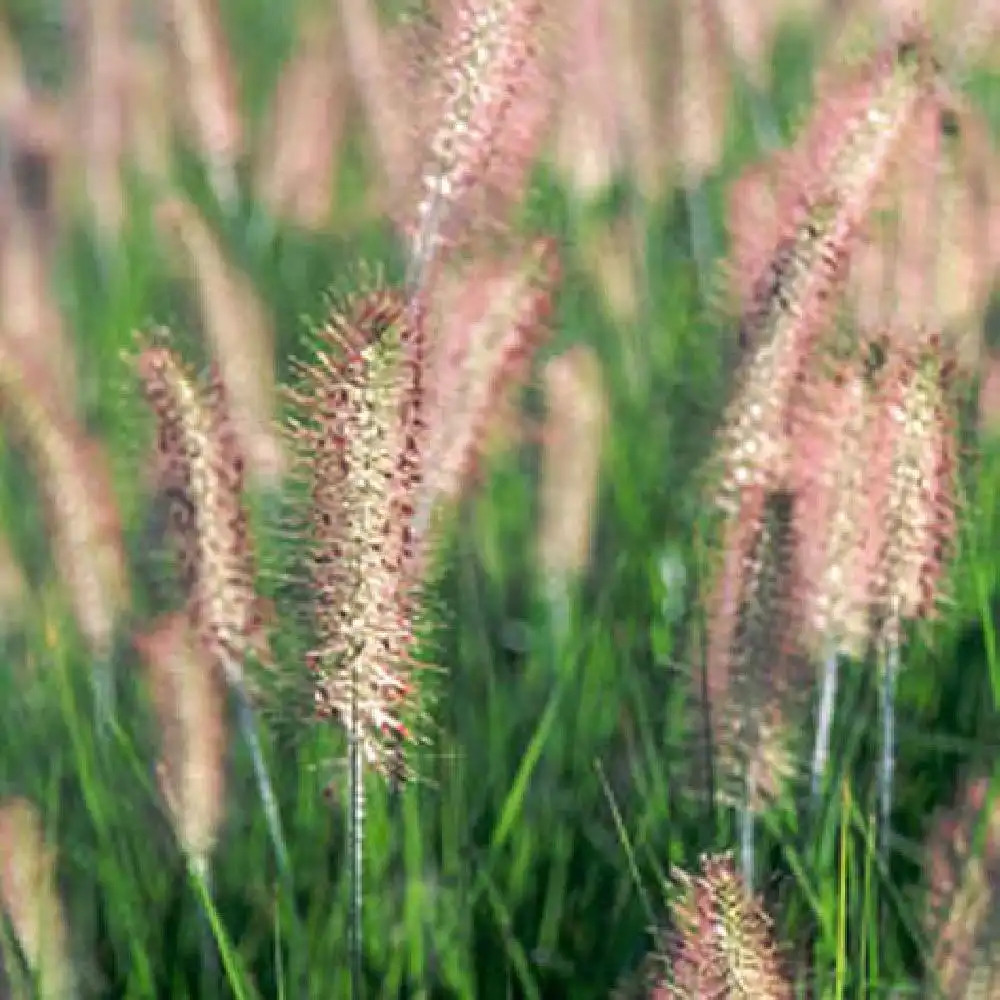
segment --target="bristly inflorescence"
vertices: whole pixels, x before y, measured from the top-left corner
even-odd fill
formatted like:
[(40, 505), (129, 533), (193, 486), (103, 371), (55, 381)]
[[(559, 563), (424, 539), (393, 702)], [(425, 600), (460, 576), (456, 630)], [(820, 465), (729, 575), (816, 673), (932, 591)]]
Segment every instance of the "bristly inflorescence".
[(427, 99), (427, 121), (422, 123), (420, 141), (425, 147), (421, 168), (421, 193), (412, 238), (411, 256), (415, 267), (426, 267), (441, 240), (452, 242), (482, 222), (492, 199), (499, 220), (506, 219), (504, 208), (520, 196), (545, 123), (552, 90), (543, 58), (547, 13), (540, 0), (455, 0), (446, 4), (437, 32), (437, 42), (428, 72), (432, 84)]
[(884, 535), (874, 584), (873, 605), (882, 640), (898, 643), (900, 622), (929, 617), (940, 597), (943, 571), (955, 537), (957, 452), (952, 402), (950, 396), (953, 364), (938, 335), (922, 335), (909, 342), (898, 336), (881, 381), (881, 395), (873, 461), (879, 463), (873, 470), (876, 510)]
[(245, 679), (245, 662), (249, 654), (266, 657), (266, 641), (261, 618), (261, 605), (255, 589), (255, 566), (253, 548), (243, 497), (244, 463), (230, 419), (224, 390), (217, 372), (204, 386), (169, 348), (154, 343), (140, 352), (136, 364), (145, 394), (157, 421), (157, 444), (162, 488), (169, 504), (170, 527), (179, 559), (179, 572), (192, 626), (218, 669), (222, 670), (230, 684), (241, 687)]
[(652, 989), (651, 1000), (790, 1000), (793, 989), (784, 974), (780, 957), (773, 940), (771, 921), (759, 901), (754, 898), (737, 872), (730, 855), (702, 858), (700, 876), (692, 877), (680, 871), (674, 874), (682, 894), (672, 907), (673, 931), (668, 940), (666, 959), (667, 969)]
[[(824, 664), (824, 683), (814, 761), (814, 790), (823, 766), (839, 655), (865, 655), (876, 638), (898, 643), (900, 622), (926, 616), (939, 593), (945, 557), (954, 531), (954, 445), (946, 387), (950, 365), (944, 343), (896, 323), (888, 332), (845, 331), (837, 321), (864, 232), (900, 162), (901, 144), (940, 127), (942, 94), (939, 71), (923, 33), (912, 29), (847, 81), (823, 86), (819, 106), (794, 147), (747, 177), (745, 193), (769, 195), (773, 218), (764, 227), (744, 205), (734, 213), (734, 259), (741, 341), (748, 354), (740, 384), (726, 415), (715, 455), (715, 496), (724, 515), (722, 566), (710, 612), (707, 684), (713, 726), (726, 762), (741, 762), (748, 791), (770, 727), (761, 727), (763, 705), (780, 706), (784, 719), (795, 707), (784, 695), (808, 692), (810, 662)], [(778, 496), (787, 496), (789, 516), (783, 559), (769, 565), (755, 554), (770, 532), (769, 522)], [(760, 574), (766, 564), (781, 580), (781, 604), (760, 605)], [(741, 623), (753, 606), (768, 625), (748, 632)], [(792, 767), (766, 767), (772, 791)], [(759, 643), (738, 639), (758, 634)]]
[(933, 75), (923, 39), (916, 35), (878, 57), (858, 78), (832, 90), (782, 166), (776, 210), (775, 244), (753, 275), (742, 276), (742, 285), (752, 291), (740, 319), (743, 337), (755, 351), (744, 372), (741, 388), (729, 409), (721, 436), (720, 461), (723, 467), (719, 502), (731, 514), (743, 487), (772, 486), (787, 470), (787, 429), (789, 409), (805, 363), (834, 316), (837, 293), (842, 289), (851, 253), (895, 155), (899, 139), (923, 101), (933, 99)]
[(804, 699), (807, 662), (801, 643), (797, 600), (802, 581), (798, 550), (794, 544), (795, 497), (787, 490), (766, 491), (759, 489), (750, 492), (739, 515), (728, 526), (712, 604), (708, 657), (707, 688), (711, 726), (724, 797), (756, 812), (780, 795), (783, 784), (795, 772), (795, 734), (800, 733), (808, 710)]
[(422, 318), (400, 293), (378, 289), (356, 294), (334, 312), (318, 335), (319, 343), (312, 363), (302, 366), (301, 384), (291, 395), (298, 411), (291, 429), (293, 447), (309, 491), (309, 568), (318, 642), (308, 658), (315, 678), (315, 703), (321, 716), (335, 719), (362, 743), (367, 764), (385, 775), (395, 769), (401, 746), (412, 736), (403, 716), (415, 702), (410, 676), (420, 609), (420, 586), (425, 567), (425, 549), (413, 531), (415, 496), (421, 481), (425, 432)]

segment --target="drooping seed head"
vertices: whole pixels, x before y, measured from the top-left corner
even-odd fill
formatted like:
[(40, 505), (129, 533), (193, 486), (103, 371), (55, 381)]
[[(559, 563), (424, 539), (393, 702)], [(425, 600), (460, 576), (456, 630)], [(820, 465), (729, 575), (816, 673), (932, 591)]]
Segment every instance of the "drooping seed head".
[(421, 612), (419, 591), (426, 555), (413, 529), (415, 496), (421, 481), (425, 433), (423, 319), (394, 291), (374, 290), (357, 294), (336, 310), (321, 331), (314, 360), (302, 369), (301, 385), (292, 395), (297, 411), (291, 434), (301, 473), (309, 490), (310, 581), (318, 642), (308, 659), (315, 678), (315, 703), (321, 716), (337, 720), (351, 736), (362, 740), (367, 763), (387, 775), (398, 758), (398, 746), (411, 735), (403, 713), (411, 714), (415, 703), (411, 670), (417, 620)]
[(169, 505), (170, 525), (179, 560), (180, 576), (193, 628), (215, 664), (233, 685), (243, 683), (245, 658), (252, 652), (266, 656), (260, 617), (260, 603), (256, 594), (253, 548), (243, 498), (244, 464), (229, 416), (224, 389), (217, 373), (203, 386), (168, 347), (152, 344), (140, 352), (135, 365), (157, 424), (157, 446), (163, 489)]
[(793, 991), (783, 972), (778, 951), (774, 943), (771, 922), (762, 905), (747, 889), (729, 856), (703, 857), (700, 876), (693, 877), (678, 871), (674, 876), (682, 895), (671, 907), (674, 928), (667, 949), (665, 977), (652, 989), (653, 1000), (792, 1000)]

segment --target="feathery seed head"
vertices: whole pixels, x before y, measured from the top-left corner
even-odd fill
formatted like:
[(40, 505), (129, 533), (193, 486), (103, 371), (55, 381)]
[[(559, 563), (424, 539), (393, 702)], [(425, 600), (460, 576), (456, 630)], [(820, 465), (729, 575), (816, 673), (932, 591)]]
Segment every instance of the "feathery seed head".
[(930, 616), (942, 590), (944, 570), (956, 532), (956, 455), (955, 424), (950, 389), (953, 365), (938, 335), (931, 335), (909, 344), (900, 335), (889, 339), (890, 354), (880, 378), (874, 453), (870, 472), (876, 515), (881, 519), (882, 543), (874, 589), (877, 617), (887, 631), (883, 638), (892, 640), (902, 621)]
[(783, 155), (773, 250), (752, 265), (753, 273), (737, 278), (740, 286), (751, 290), (749, 303), (741, 318), (741, 334), (755, 351), (726, 416), (716, 459), (723, 472), (718, 500), (732, 514), (738, 491), (749, 486), (771, 488), (787, 474), (789, 408), (808, 357), (832, 320), (854, 246), (885, 177), (903, 131), (930, 90), (927, 48), (915, 35), (876, 58), (859, 78), (829, 92), (793, 151)]
[(503, 207), (519, 199), (547, 117), (552, 88), (545, 66), (545, 5), (536, 0), (451, 0), (442, 19), (436, 65), (431, 71), (433, 84), (425, 139), (427, 152), (421, 179), (422, 191), (413, 232), (412, 258), (426, 262), (435, 256), (438, 241), (459, 241), (493, 200), (500, 206), (485, 215), (504, 218)]
[(192, 625), (218, 668), (224, 671), (230, 683), (243, 683), (243, 661), (251, 651), (266, 656), (260, 617), (260, 603), (254, 589), (254, 558), (247, 517), (243, 504), (244, 464), (229, 417), (224, 389), (216, 372), (208, 386), (203, 386), (167, 346), (149, 345), (137, 356), (136, 368), (157, 424), (157, 448), (161, 466), (162, 486), (169, 504), (171, 527), (179, 559), (180, 574)]
[(802, 562), (804, 613), (814, 655), (824, 652), (831, 640), (842, 654), (863, 655), (870, 637), (870, 610), (876, 561), (881, 542), (881, 521), (873, 514), (868, 480), (870, 453), (874, 432), (875, 412), (872, 388), (857, 363), (814, 375), (804, 393), (810, 403), (796, 408), (792, 432), (792, 475), (799, 502), (797, 506), (796, 541)]
[(758, 811), (778, 796), (796, 769), (794, 734), (800, 731), (807, 709), (802, 700), (808, 688), (804, 678), (807, 662), (800, 645), (800, 606), (797, 599), (802, 585), (802, 573), (794, 538), (795, 498), (789, 491), (745, 490), (738, 515), (726, 525), (719, 572), (710, 604), (707, 677), (708, 710), (725, 799)]
[(425, 549), (413, 530), (415, 495), (421, 481), (425, 430), (422, 317), (395, 291), (376, 290), (358, 294), (336, 311), (320, 333), (315, 361), (303, 367), (301, 385), (292, 395), (298, 411), (291, 438), (310, 493), (309, 530), (311, 545), (310, 571), (318, 643), (308, 660), (315, 677), (315, 702), (320, 715), (338, 720), (352, 737), (362, 739), (367, 762), (385, 775), (392, 771), (399, 744), (411, 735), (401, 713), (413, 702), (410, 672), (416, 624), (421, 614), (419, 590), (425, 562)]
[(653, 990), (653, 1000), (787, 1000), (793, 996), (791, 986), (783, 974), (779, 955), (773, 941), (771, 921), (760, 902), (751, 895), (736, 870), (730, 855), (702, 858), (700, 877), (693, 878), (682, 872), (674, 872), (682, 896), (671, 906), (674, 926), (667, 952), (668, 969), (665, 978)]

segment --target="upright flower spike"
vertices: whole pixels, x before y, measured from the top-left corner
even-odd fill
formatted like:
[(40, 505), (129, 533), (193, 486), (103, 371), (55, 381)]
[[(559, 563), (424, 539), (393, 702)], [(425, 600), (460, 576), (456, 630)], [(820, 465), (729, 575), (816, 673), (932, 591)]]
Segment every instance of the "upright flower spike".
[(802, 587), (801, 568), (794, 538), (795, 497), (786, 490), (768, 492), (753, 489), (745, 491), (741, 510), (726, 526), (719, 572), (709, 610), (707, 674), (704, 689), (711, 742), (712, 768), (717, 777), (721, 801), (734, 805), (738, 811), (744, 879), (752, 885), (755, 855), (754, 818), (780, 795), (799, 767), (797, 737), (803, 730), (807, 712), (805, 697), (809, 689), (808, 660), (801, 645), (801, 617), (797, 599)]
[[(455, 241), (467, 234), (492, 200), (505, 207), (520, 198), (548, 113), (552, 88), (545, 66), (545, 6), (538, 0), (449, 0), (440, 24), (438, 49), (432, 59), (431, 86), (421, 138), (426, 150), (421, 169), (421, 194), (411, 234), (411, 285), (421, 283), (413, 277), (429, 269), (441, 241)], [(486, 213), (505, 217), (502, 210)]]
[(773, 941), (771, 922), (759, 901), (755, 899), (735, 869), (732, 857), (703, 857), (700, 877), (693, 878), (682, 872), (674, 873), (682, 894), (672, 907), (674, 930), (669, 940), (666, 957), (667, 971), (651, 991), (652, 1000), (791, 1000), (794, 992), (783, 972), (778, 951)]
[(956, 524), (956, 445), (949, 387), (953, 365), (936, 334), (908, 342), (898, 330), (888, 340), (890, 356), (882, 378), (871, 473), (872, 502), (884, 534), (873, 586), (873, 608), (882, 679), (883, 742), (880, 781), (882, 851), (889, 844), (892, 785), (895, 759), (894, 696), (904, 622), (929, 617), (941, 595), (946, 559), (954, 539)]
[(171, 527), (178, 553), (181, 577), (192, 625), (213, 661), (234, 687), (244, 684), (244, 661), (251, 651), (264, 652), (259, 601), (255, 591), (253, 549), (242, 498), (244, 465), (230, 422), (224, 391), (217, 373), (207, 387), (201, 386), (169, 347), (154, 345), (146, 347), (137, 358), (137, 369), (158, 426), (158, 452), (164, 489), (170, 504)]
[(812, 765), (812, 795), (818, 802), (829, 750), (840, 656), (864, 656), (871, 640), (871, 608), (873, 583), (881, 537), (881, 520), (873, 513), (868, 478), (870, 452), (873, 442), (876, 412), (870, 380), (857, 355), (844, 364), (822, 356), (816, 359), (802, 388), (800, 405), (795, 407), (791, 428), (791, 475), (797, 497), (796, 544), (801, 559), (803, 590), (800, 599), (809, 653), (823, 668)]
[(411, 653), (420, 610), (418, 593), (423, 564), (423, 549), (413, 530), (416, 491), (420, 484), (424, 436), (423, 336), (419, 317), (400, 294), (383, 289), (357, 294), (334, 312), (320, 334), (314, 362), (302, 368), (301, 387), (292, 395), (299, 413), (292, 427), (292, 442), (310, 493), (309, 530), (311, 545), (310, 569), (318, 642), (309, 659), (315, 678), (315, 700), (319, 715), (337, 720), (362, 748), (366, 764), (387, 777), (395, 770), (401, 744), (411, 736), (403, 714), (412, 706)]
[(939, 335), (919, 335), (909, 342), (898, 330), (889, 340), (889, 359), (881, 377), (872, 478), (876, 511), (881, 520), (883, 536), (874, 588), (876, 616), (881, 626), (881, 641), (898, 642), (901, 623), (930, 617), (941, 594), (945, 569), (956, 531), (956, 486), (957, 458), (956, 423), (951, 396), (953, 362)]
[(771, 486), (786, 473), (783, 453), (791, 398), (807, 358), (831, 321), (853, 249), (907, 125), (923, 100), (933, 99), (933, 69), (921, 38), (908, 38), (874, 60), (859, 77), (829, 92), (795, 148), (785, 156), (777, 196), (776, 244), (757, 271), (740, 279), (740, 285), (754, 289), (741, 319), (741, 339), (754, 350), (738, 392), (727, 413), (717, 457), (722, 469), (721, 506), (732, 513), (739, 490), (750, 485)]

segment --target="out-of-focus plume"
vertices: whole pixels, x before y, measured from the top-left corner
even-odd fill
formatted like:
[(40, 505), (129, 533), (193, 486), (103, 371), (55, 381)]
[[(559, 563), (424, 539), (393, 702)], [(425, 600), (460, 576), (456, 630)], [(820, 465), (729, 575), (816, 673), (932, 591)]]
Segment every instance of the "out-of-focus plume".
[(0, 533), (0, 636), (5, 635), (21, 622), (27, 609), (28, 585), (23, 569), (19, 562), (6, 533)]
[(134, 640), (145, 661), (153, 700), (161, 725), (161, 752), (157, 770), (161, 791), (179, 843), (187, 859), (205, 876), (225, 813), (227, 730), (225, 711), (225, 690), (221, 677), (190, 630), (186, 616), (174, 613), (158, 621), (151, 630)]
[(159, 33), (151, 33), (150, 37), (133, 40), (129, 52), (129, 73), (128, 82), (131, 98), (129, 102), (129, 159), (143, 176), (155, 184), (166, 184), (171, 176), (174, 138), (171, 105), (173, 99), (168, 55), (165, 42)]
[(861, 245), (852, 267), (856, 322), (863, 331), (874, 332), (889, 322), (908, 328), (932, 327), (941, 330), (954, 349), (962, 372), (975, 373), (981, 360), (983, 320), (997, 269), (998, 258), (991, 224), (997, 199), (996, 158), (983, 122), (960, 99), (942, 93), (942, 101), (924, 105), (910, 128), (891, 178), (891, 192), (867, 242)]
[(525, 379), (535, 352), (548, 333), (548, 320), (561, 267), (554, 242), (541, 238), (528, 247), (499, 260), (479, 259), (439, 284), (433, 302), (437, 334), (431, 357), (428, 456), (426, 477), (421, 489), (418, 522), (423, 526), (433, 504), (457, 498), (474, 473), (496, 409), (508, 388)]
[(224, 31), (218, 0), (169, 0), (165, 5), (170, 33), (172, 65), (171, 77), (177, 81), (176, 96), (179, 102), (178, 110), (187, 133), (209, 170), (219, 198), (229, 200), (235, 193), (236, 167), (244, 151), (244, 129), (237, 88), (237, 78)]
[(672, 6), (679, 58), (674, 61), (675, 76), (669, 90), (673, 100), (671, 133), (673, 140), (670, 145), (676, 152), (680, 172), (684, 185), (693, 185), (719, 165), (728, 121), (727, 113), (730, 94), (729, 72), (724, 45), (723, 27), (715, 4), (709, 0), (686, 0)]
[(347, 109), (347, 80), (338, 24), (331, 4), (316, 9), (306, 8), (302, 11), (298, 47), (287, 63), (275, 90), (267, 130), (258, 150), (258, 187), (262, 200), (272, 212), (305, 228), (322, 229), (329, 221), (336, 183), (335, 170), (338, 162)]
[(0, 399), (6, 419), (15, 427), (35, 472), (46, 504), (53, 559), (67, 587), (78, 624), (95, 657), (103, 661), (110, 655), (117, 620), (127, 604), (129, 592), (119, 518), (106, 458), (97, 441), (90, 439), (67, 410), (59, 405), (60, 392), (44, 372), (12, 345), (4, 345), (0, 336)]
[(284, 464), (280, 443), (273, 429), (276, 398), (271, 321), (250, 280), (227, 259), (217, 237), (194, 207), (181, 199), (171, 198), (158, 206), (157, 218), (164, 230), (174, 238), (184, 254), (190, 276), (196, 283), (205, 332), (225, 386), (231, 412), (231, 420), (251, 472), (262, 484), (273, 484), (279, 479)]
[(217, 371), (207, 385), (201, 384), (171, 350), (159, 344), (149, 344), (139, 354), (135, 363), (148, 401), (157, 422), (157, 448), (162, 488), (170, 504), (171, 529), (177, 549), (181, 582), (187, 602), (190, 624), (216, 667), (235, 688), (244, 688), (246, 659), (251, 652), (265, 657), (266, 639), (261, 620), (261, 606), (255, 590), (254, 556), (247, 515), (243, 505), (244, 462), (229, 414), (225, 392)]
[(663, 110), (657, 103), (656, 94), (669, 92), (669, 80), (660, 47), (666, 42), (664, 15), (667, 11), (661, 5), (636, 3), (631, 1), (608, 5), (610, 31), (614, 52), (612, 58), (616, 68), (615, 91), (619, 105), (624, 143), (625, 160), (630, 175), (643, 197), (653, 202), (662, 193), (668, 165), (663, 156), (668, 140), (658, 122), (663, 117)]
[(394, 35), (380, 25), (373, 0), (340, 0), (340, 21), (348, 66), (363, 109), (390, 204), (398, 207), (408, 195), (409, 166), (414, 154), (415, 138), (412, 132), (412, 121), (417, 104), (417, 97), (407, 86), (406, 73), (393, 73), (389, 68), (402, 64), (407, 57), (400, 30)]
[(958, 808), (938, 817), (927, 846), (930, 896), (925, 926), (933, 947), (930, 968), (946, 1000), (996, 1000), (1000, 995), (1000, 895), (1000, 801), (988, 801), (990, 780), (982, 778), (965, 785)]
[(558, 164), (574, 194), (584, 201), (605, 191), (623, 168), (626, 156), (624, 129), (618, 97), (620, 68), (616, 60), (615, 36), (610, 31), (614, 16), (601, 0), (579, 0), (567, 14), (564, 94), (559, 104), (556, 132), (556, 156)]
[(978, 395), (979, 425), (980, 434), (994, 437), (1000, 434), (1000, 352), (991, 349), (985, 358)]
[(20, 51), (10, 32), (6, 14), (0, 14), (0, 108), (5, 109), (22, 105), (27, 102), (28, 94)]
[(111, 238), (117, 237), (126, 210), (123, 171), (128, 141), (130, 86), (130, 44), (129, 33), (131, 8), (129, 0), (87, 0), (83, 3), (81, 32), (83, 73), (79, 112), (75, 119), (77, 141), (88, 207), (102, 235)]
[(0, 109), (0, 325), (4, 339), (53, 379), (64, 399), (76, 399), (75, 359), (51, 285), (55, 206), (61, 127), (56, 112), (42, 101), (31, 96), (24, 104)]
[(291, 396), (298, 412), (290, 428), (299, 468), (311, 498), (306, 522), (311, 551), (310, 568), (318, 643), (309, 660), (315, 677), (315, 702), (320, 715), (338, 721), (362, 749), (365, 763), (383, 775), (390, 776), (411, 730), (404, 716), (412, 717), (416, 704), (410, 657), (421, 612), (420, 583), (427, 562), (424, 547), (413, 528), (417, 488), (421, 480), (425, 443), (424, 334), (419, 320), (396, 292), (374, 289), (357, 293), (336, 309), (320, 332), (315, 360), (303, 367), (301, 385)]
[(767, 492), (758, 488), (745, 491), (741, 510), (726, 524), (715, 587), (709, 602), (709, 638), (705, 689), (718, 784), (723, 800), (755, 814), (780, 797), (787, 782), (800, 770), (798, 741), (807, 717), (811, 674), (808, 658), (801, 644), (803, 569), (795, 539), (796, 497), (786, 490)]
[(599, 359), (592, 349), (579, 345), (547, 362), (543, 374), (547, 411), (544, 427), (541, 485), (541, 515), (538, 533), (538, 560), (541, 572), (551, 588), (562, 593), (570, 581), (584, 572), (589, 562), (592, 530), (598, 497), (600, 465), (608, 418), (608, 401)]
[(68, 928), (58, 889), (55, 851), (47, 845), (41, 820), (34, 806), (22, 798), (9, 798), (0, 803), (0, 902), (9, 919), (19, 946), (37, 987), (40, 1000), (68, 1000), (78, 995), (76, 977), (70, 953)]
[(665, 959), (666, 969), (650, 992), (650, 1000), (789, 1000), (794, 996), (773, 938), (772, 923), (760, 901), (754, 897), (737, 872), (729, 855), (702, 858), (700, 875), (694, 878), (679, 870), (673, 875), (682, 895), (671, 907), (673, 929), (668, 937)]

